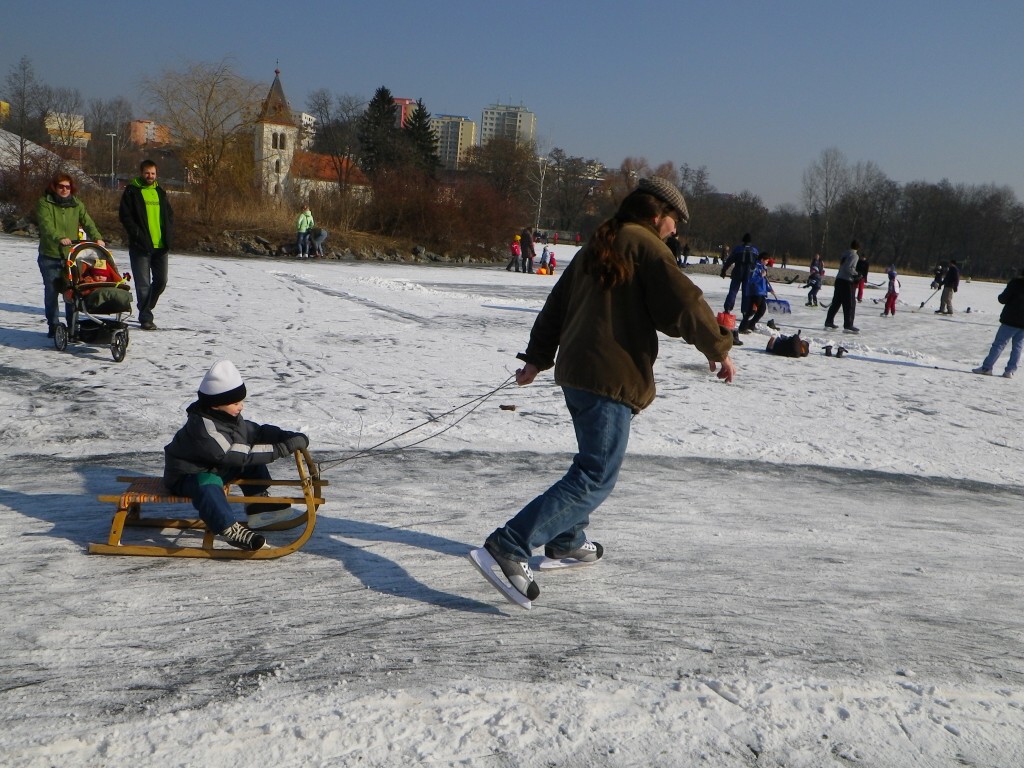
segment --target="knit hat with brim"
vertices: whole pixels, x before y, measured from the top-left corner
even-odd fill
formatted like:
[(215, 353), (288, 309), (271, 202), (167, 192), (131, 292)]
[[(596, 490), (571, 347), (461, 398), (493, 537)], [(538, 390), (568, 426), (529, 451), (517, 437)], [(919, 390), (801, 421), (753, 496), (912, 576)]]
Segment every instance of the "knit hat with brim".
[(684, 224), (688, 222), (689, 218), (687, 205), (681, 192), (674, 184), (660, 177), (640, 178), (638, 185), (638, 190), (652, 195), (675, 209), (677, 224)]
[(208, 407), (227, 405), (241, 401), (246, 397), (246, 388), (239, 372), (233, 363), (228, 360), (222, 360), (215, 363), (204, 376), (198, 391), (198, 402), (202, 405)]

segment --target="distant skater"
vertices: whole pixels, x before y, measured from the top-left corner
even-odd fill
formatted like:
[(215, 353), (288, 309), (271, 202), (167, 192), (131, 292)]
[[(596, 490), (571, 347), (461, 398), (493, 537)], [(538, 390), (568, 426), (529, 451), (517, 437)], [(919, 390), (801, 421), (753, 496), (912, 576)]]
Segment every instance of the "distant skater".
[(825, 329), (836, 329), (834, 321), (839, 309), (843, 309), (844, 325), (844, 331), (851, 333), (859, 333), (859, 329), (854, 326), (856, 306), (855, 293), (859, 277), (856, 269), (859, 244), (857, 240), (853, 240), (850, 245), (850, 249), (844, 253), (841, 259), (840, 267), (834, 282), (834, 295), (826, 316)]
[(894, 316), (896, 312), (896, 306), (898, 297), (901, 289), (901, 285), (896, 272), (895, 267), (891, 267), (887, 273), (888, 279), (887, 294), (886, 292), (884, 310), (881, 316)]
[(1014, 277), (997, 299), (1004, 307), (1000, 316), (1000, 326), (992, 343), (988, 354), (980, 367), (973, 369), (974, 374), (992, 375), (995, 364), (1007, 344), (1012, 343), (1010, 356), (1003, 374), (1003, 378), (1012, 378), (1017, 369), (1024, 346), (1024, 270)]

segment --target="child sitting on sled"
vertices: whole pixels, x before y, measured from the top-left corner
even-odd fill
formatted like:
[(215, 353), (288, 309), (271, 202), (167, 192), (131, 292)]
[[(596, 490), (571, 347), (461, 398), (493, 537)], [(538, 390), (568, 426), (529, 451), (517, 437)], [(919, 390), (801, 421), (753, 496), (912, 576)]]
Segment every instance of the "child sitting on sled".
[[(289, 503), (252, 503), (246, 505), (247, 527), (235, 521), (224, 491), (225, 484), (242, 480), (270, 480), (267, 464), (308, 447), (308, 438), (302, 433), (287, 431), (272, 425), (260, 425), (241, 417), (246, 388), (236, 367), (226, 359), (214, 364), (205, 375), (198, 390), (198, 399), (187, 407), (187, 421), (165, 448), (164, 483), (173, 494), (189, 497), (208, 529), (220, 534), (230, 545), (247, 550), (259, 550), (266, 544), (265, 537), (252, 531), (292, 517)], [(248, 492), (245, 482), (238, 482), (245, 495), (268, 496), (266, 485), (250, 483)]]

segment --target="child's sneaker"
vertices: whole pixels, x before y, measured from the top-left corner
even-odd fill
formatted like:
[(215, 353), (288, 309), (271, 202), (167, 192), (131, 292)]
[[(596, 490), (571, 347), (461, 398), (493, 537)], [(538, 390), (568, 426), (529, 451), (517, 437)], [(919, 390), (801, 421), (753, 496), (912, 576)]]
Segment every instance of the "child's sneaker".
[(262, 549), (266, 543), (265, 537), (249, 529), (238, 522), (234, 522), (229, 528), (220, 533), (224, 540), (233, 546), (245, 550), (254, 551)]
[(558, 550), (550, 546), (545, 546), (545, 557), (552, 560), (575, 560), (584, 563), (593, 563), (600, 559), (603, 555), (603, 548), (601, 544), (585, 540), (584, 544), (575, 549), (569, 550)]
[(521, 562), (508, 557), (488, 541), (483, 546), (494, 559), (511, 585), (530, 601), (536, 600), (540, 592), (539, 587), (534, 580), (534, 576), (528, 562)]

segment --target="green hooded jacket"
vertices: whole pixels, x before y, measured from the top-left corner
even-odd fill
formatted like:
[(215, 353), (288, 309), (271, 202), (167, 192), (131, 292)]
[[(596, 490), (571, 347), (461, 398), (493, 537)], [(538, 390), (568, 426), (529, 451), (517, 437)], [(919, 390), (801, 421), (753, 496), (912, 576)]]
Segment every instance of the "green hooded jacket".
[(90, 240), (99, 240), (103, 239), (96, 225), (86, 210), (84, 204), (74, 196), (70, 196), (66, 199), (60, 199), (53, 192), (49, 191), (38, 201), (35, 214), (40, 236), (39, 255), (57, 259), (63, 258), (64, 252), (60, 240), (67, 238), (76, 242), (79, 238), (79, 227), (83, 228)]

